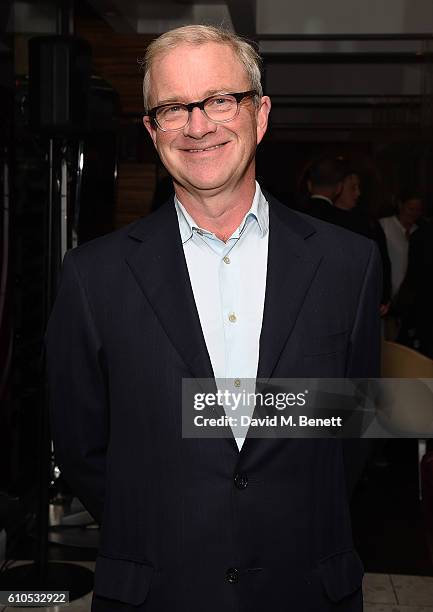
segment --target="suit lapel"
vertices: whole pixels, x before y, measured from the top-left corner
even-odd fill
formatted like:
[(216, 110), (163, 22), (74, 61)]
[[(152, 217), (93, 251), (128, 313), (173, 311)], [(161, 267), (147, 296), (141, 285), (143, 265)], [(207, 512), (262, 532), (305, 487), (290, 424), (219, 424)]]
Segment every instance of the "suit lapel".
[[(305, 242), (307, 238), (315, 233), (315, 228), (303, 218), (281, 204), (268, 193), (265, 193), (269, 206), (269, 237), (266, 291), (262, 327), (260, 339), (259, 360), (257, 378), (266, 379), (270, 378), (275, 370), (295, 324), (306, 295), (322, 259), (311, 254)], [(240, 454), (238, 469), (244, 469), (244, 461), (253, 462), (257, 460), (261, 453), (265, 453), (280, 440), (254, 438), (250, 436), (250, 428)], [(253, 416), (260, 416), (260, 409), (256, 409)]]
[(294, 326), (308, 290), (320, 263), (322, 257), (312, 256), (306, 245), (306, 239), (315, 232), (315, 228), (301, 217), (280, 204), (270, 195), (266, 194), (269, 204), (269, 238), (267, 275), (265, 301), (260, 343), (258, 378), (269, 378), (275, 369), (285, 345)]
[[(126, 260), (141, 290), (151, 306), (172, 343), (195, 378), (210, 378), (214, 377), (193, 294), (180, 236), (175, 208), (171, 203), (162, 207), (154, 214), (137, 222), (130, 231), (131, 249)], [(311, 257), (305, 244), (305, 239), (315, 232), (314, 227), (266, 194), (269, 204), (269, 237), (267, 275), (264, 311), (260, 341), (258, 378), (271, 378), (295, 323), (306, 294), (320, 263), (320, 258)], [(231, 429), (227, 428), (228, 443), (237, 450)], [(242, 450), (255, 445), (248, 435)]]
[[(143, 293), (149, 302), (172, 343), (190, 369), (193, 376), (199, 378), (213, 378), (213, 371), (202, 330), (192, 290), (179, 232), (175, 207), (170, 203), (162, 207), (154, 214), (137, 222), (129, 232), (133, 245), (126, 260)], [(269, 203), (269, 242), (265, 302), (260, 342), (258, 378), (267, 378), (271, 376), (298, 316), (305, 296), (320, 263), (320, 257), (311, 257), (304, 240), (316, 231), (308, 222), (285, 207), (266, 192)]]
[(180, 236), (175, 208), (171, 201), (149, 217), (140, 220), (128, 234), (135, 242), (133, 249), (126, 259), (131, 270), (143, 293), (149, 302), (171, 342), (190, 370), (193, 378), (213, 378), (213, 370), (205, 342), (193, 294)]

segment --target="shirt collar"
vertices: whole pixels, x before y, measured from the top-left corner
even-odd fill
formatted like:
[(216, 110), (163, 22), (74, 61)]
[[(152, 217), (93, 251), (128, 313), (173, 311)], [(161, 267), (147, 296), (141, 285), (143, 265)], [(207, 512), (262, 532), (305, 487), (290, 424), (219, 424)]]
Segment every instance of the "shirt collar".
[[(406, 235), (407, 231), (406, 229), (401, 223), (397, 215), (394, 215), (393, 217), (397, 224), (401, 232)], [(414, 223), (409, 230), (409, 234), (412, 235), (418, 228), (417, 224)]]
[[(257, 222), (260, 231), (261, 237), (265, 236), (269, 227), (269, 213), (267, 201), (263, 194), (257, 180), (255, 183), (256, 187), (254, 196), (251, 207), (244, 217), (238, 228), (232, 234), (231, 238), (239, 238), (247, 223), (250, 219)], [(175, 195), (174, 199), (178, 220), (182, 244), (188, 241), (193, 235), (194, 230), (202, 235), (214, 236), (211, 232), (202, 228), (198, 225)]]
[(312, 196), (311, 194), (311, 199), (320, 199), (325, 201), (331, 205), (332, 206), (334, 206), (332, 200), (325, 196), (318, 194), (313, 194)]

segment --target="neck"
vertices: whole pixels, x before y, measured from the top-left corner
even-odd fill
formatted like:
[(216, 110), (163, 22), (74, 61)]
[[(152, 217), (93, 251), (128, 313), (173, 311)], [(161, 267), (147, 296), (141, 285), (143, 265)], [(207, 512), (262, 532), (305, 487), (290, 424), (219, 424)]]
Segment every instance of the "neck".
[(251, 206), (255, 192), (255, 184), (253, 173), (250, 179), (230, 189), (226, 187), (222, 190), (196, 191), (188, 190), (175, 182), (176, 196), (190, 215), (200, 227), (214, 233), (219, 239), (226, 241), (239, 226)]
[(338, 208), (342, 210), (346, 210), (347, 211), (352, 209), (353, 207), (354, 206), (346, 205), (346, 203), (337, 199), (334, 203), (334, 205)]
[(311, 196), (319, 196), (327, 199), (333, 202), (334, 198), (334, 193), (328, 193), (321, 191), (317, 191), (313, 190), (309, 193), (311, 193)]
[(410, 230), (413, 224), (410, 220), (407, 219), (403, 216), (398, 215), (398, 218), (400, 223), (406, 230)]

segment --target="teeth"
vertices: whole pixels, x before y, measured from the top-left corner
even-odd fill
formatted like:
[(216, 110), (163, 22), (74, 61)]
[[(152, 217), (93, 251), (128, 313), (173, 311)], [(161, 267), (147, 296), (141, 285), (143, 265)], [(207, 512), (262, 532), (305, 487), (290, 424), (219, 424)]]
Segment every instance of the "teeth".
[(221, 144), (202, 149), (188, 149), (189, 152), (197, 152), (210, 151), (221, 147), (223, 145)]

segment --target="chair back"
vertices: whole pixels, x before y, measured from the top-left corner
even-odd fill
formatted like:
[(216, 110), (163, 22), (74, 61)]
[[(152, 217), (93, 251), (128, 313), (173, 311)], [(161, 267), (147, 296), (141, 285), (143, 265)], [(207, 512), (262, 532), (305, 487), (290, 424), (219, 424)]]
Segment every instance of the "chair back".
[(433, 433), (433, 386), (431, 382), (422, 379), (433, 379), (433, 360), (405, 346), (389, 341), (384, 341), (382, 353), (382, 378), (409, 379), (414, 380), (397, 380), (391, 384), (385, 382), (378, 406), (378, 416), (382, 424), (394, 431), (416, 436), (422, 438), (431, 437)]
[(382, 377), (387, 378), (433, 378), (433, 360), (410, 348), (394, 342), (388, 341), (384, 341), (382, 345)]

